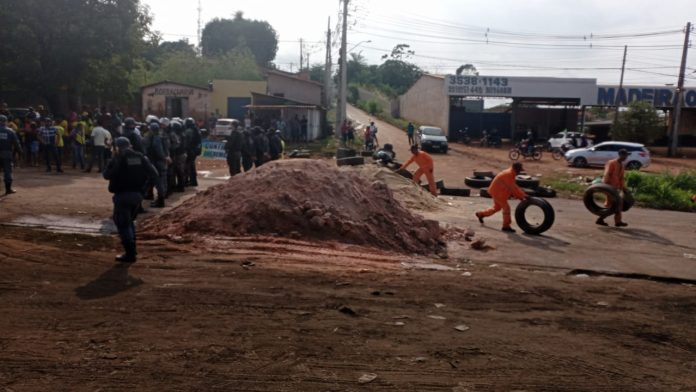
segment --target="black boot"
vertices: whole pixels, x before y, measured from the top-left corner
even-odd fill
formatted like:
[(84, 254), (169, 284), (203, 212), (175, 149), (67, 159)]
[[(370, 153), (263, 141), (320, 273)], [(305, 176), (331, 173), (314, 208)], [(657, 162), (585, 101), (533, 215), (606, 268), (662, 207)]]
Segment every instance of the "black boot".
[(16, 193), (16, 192), (11, 186), (12, 183), (8, 181), (9, 182), (5, 182), (5, 194), (7, 195), (11, 194)]
[(164, 198), (163, 197), (159, 197), (154, 201), (150, 204), (151, 209), (152, 208), (164, 208), (165, 206)]
[(116, 256), (115, 259), (117, 262), (132, 263), (136, 262), (136, 257), (137, 255), (136, 250), (136, 246), (135, 242), (126, 242), (128, 243), (123, 243), (123, 245), (125, 252), (124, 254)]

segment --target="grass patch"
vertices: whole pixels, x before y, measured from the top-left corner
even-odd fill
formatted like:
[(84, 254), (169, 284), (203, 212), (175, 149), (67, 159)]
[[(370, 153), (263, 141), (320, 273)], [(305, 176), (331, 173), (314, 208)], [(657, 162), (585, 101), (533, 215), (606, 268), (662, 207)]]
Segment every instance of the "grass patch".
[(669, 173), (653, 174), (632, 171), (627, 173), (626, 178), (626, 184), (632, 192), (638, 204), (649, 208), (692, 212), (696, 212), (696, 203), (692, 202), (691, 198), (696, 192), (696, 171), (688, 171), (675, 175)]
[(542, 178), (542, 185), (549, 186), (555, 190), (560, 197), (571, 198), (581, 198), (589, 185), (583, 181), (581, 183), (576, 177), (564, 177), (561, 176), (557, 177)]

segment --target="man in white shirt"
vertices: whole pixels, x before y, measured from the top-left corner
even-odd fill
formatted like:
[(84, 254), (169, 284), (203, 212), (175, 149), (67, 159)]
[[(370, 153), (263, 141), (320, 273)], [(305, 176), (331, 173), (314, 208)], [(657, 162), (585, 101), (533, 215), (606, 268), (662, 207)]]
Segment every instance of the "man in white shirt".
[(96, 159), (98, 161), (99, 173), (102, 173), (105, 166), (105, 161), (106, 149), (111, 146), (111, 133), (102, 126), (101, 121), (98, 126), (92, 129), (91, 137), (93, 148), (91, 159), (89, 164), (85, 172), (90, 173)]

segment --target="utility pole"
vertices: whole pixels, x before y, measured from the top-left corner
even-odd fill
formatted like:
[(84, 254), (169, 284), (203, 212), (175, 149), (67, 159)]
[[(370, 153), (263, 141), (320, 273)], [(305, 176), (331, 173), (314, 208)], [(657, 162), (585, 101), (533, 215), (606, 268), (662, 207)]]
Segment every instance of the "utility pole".
[(299, 73), (300, 71), (301, 73), (304, 62), (303, 49), (303, 40), (304, 39), (300, 38), (300, 54), (299, 69)]
[(339, 104), (337, 110), (336, 123), (336, 127), (337, 132), (340, 132), (340, 128), (343, 122), (347, 118), (346, 114), (347, 96), (347, 35), (348, 13), (348, 6), (349, 0), (343, 0), (344, 4), (343, 17), (342, 34), (340, 74), (339, 95)]
[(307, 53), (306, 58), (306, 65), (307, 63), (306, 70), (309, 71), (310, 69), (310, 54), (312, 53)]
[(197, 8), (198, 14), (197, 36), (198, 54), (202, 56), (202, 41), (201, 43), (202, 36), (201, 38), (202, 32), (202, 9), (201, 0), (199, 0), (198, 3), (198, 10)]
[(619, 114), (619, 95), (621, 94), (623, 87), (625, 68), (627, 53), (627, 45), (625, 45), (624, 48), (623, 58), (621, 71), (620, 82), (618, 90), (616, 95), (614, 105), (615, 103), (615, 112), (613, 124), (613, 128), (617, 126)]
[(329, 16), (327, 27), (326, 49), (325, 64), (324, 87), (324, 105), (328, 111), (331, 106), (332, 97), (331, 92), (331, 67), (332, 63), (331, 52), (331, 21)]
[(679, 122), (680, 120), (682, 105), (682, 97), (684, 82), (687, 57), (689, 42), (689, 38), (691, 31), (691, 24), (689, 21), (686, 26), (683, 50), (677, 88), (675, 94), (670, 145), (668, 151), (668, 156), (672, 157), (676, 156), (678, 145)]

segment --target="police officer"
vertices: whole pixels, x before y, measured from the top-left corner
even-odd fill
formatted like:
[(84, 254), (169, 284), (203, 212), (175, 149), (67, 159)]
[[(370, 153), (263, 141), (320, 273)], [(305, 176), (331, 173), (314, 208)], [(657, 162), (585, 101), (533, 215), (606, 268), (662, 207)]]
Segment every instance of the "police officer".
[(163, 141), (164, 135), (157, 122), (151, 122), (148, 127), (148, 130), (143, 140), (147, 156), (158, 171), (159, 177), (155, 183), (150, 185), (150, 190), (153, 185), (157, 191), (157, 198), (149, 205), (154, 208), (163, 208), (165, 205), (164, 201), (167, 193), (167, 167), (170, 161), (168, 152)]
[(238, 125), (233, 125), (233, 129), (230, 134), (226, 139), (225, 147), (227, 163), (228, 165), (230, 176), (234, 176), (241, 173), (241, 166), (242, 152), (244, 141), (244, 133), (240, 130)]
[[(170, 140), (173, 140), (170, 153), (171, 152), (173, 163), (172, 167), (174, 171), (174, 177), (175, 183), (172, 190), (175, 192), (185, 192), (185, 171), (187, 155), (187, 152), (189, 148), (189, 144), (187, 138), (185, 137), (183, 125), (181, 121), (172, 121), (170, 125), (172, 131), (170, 135), (174, 137)], [(176, 140), (176, 147), (174, 140)]]
[(20, 142), (18, 137), (14, 131), (6, 126), (7, 122), (7, 117), (4, 115), (0, 115), (0, 166), (2, 166), (4, 175), (5, 193), (7, 195), (14, 193), (16, 193), (16, 191), (12, 189), (12, 172), (13, 148), (20, 152), (22, 151)]
[(115, 156), (109, 163), (103, 174), (104, 179), (109, 180), (109, 190), (113, 194), (113, 219), (118, 231), (125, 253), (116, 257), (116, 261), (131, 263), (136, 261), (136, 236), (135, 221), (138, 209), (141, 204), (143, 196), (142, 192), (148, 181), (156, 181), (158, 176), (156, 169), (144, 155), (133, 150), (130, 141), (125, 137), (118, 137), (115, 142), (116, 148)]
[(186, 127), (184, 134), (186, 141), (187, 149), (185, 167), (185, 184), (194, 187), (198, 186), (197, 180), (196, 161), (197, 157), (201, 155), (202, 149), (202, 139), (200, 131), (196, 124), (195, 120), (190, 117), (185, 120), (184, 126)]
[(136, 131), (136, 123), (133, 118), (129, 117), (124, 120), (123, 129), (123, 134), (129, 141), (134, 151), (144, 154), (145, 151), (142, 140), (142, 136)]

